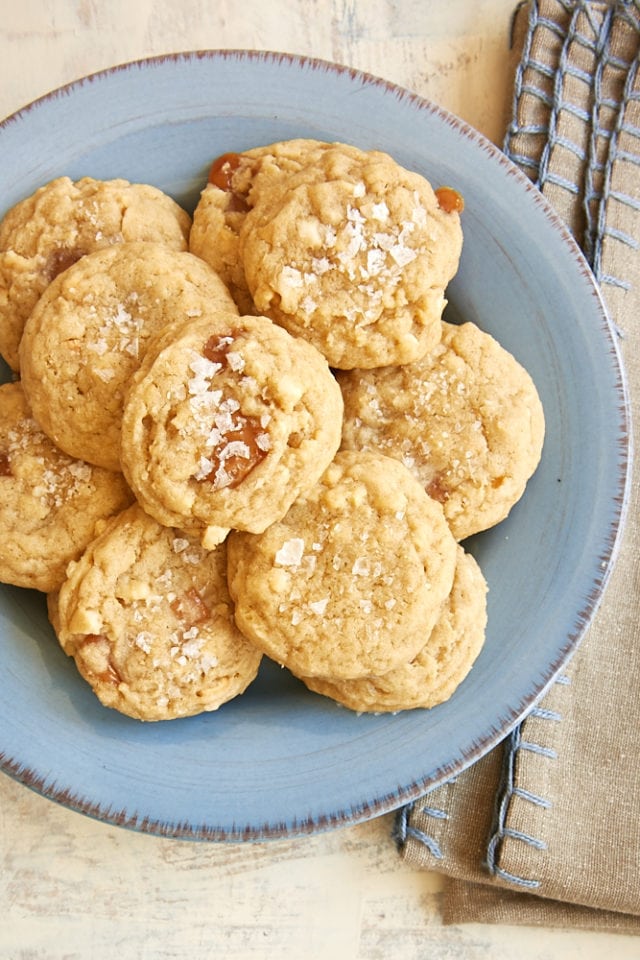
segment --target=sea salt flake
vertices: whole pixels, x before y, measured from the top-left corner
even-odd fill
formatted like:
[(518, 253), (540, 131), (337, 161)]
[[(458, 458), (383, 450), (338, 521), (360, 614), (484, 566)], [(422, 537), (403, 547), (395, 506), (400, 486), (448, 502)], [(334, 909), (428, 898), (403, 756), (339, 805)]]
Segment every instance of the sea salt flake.
[(68, 472), (78, 481), (86, 482), (91, 478), (92, 470), (91, 466), (84, 461), (71, 461), (67, 467)]
[(419, 226), (424, 226), (427, 221), (427, 212), (423, 205), (420, 202), (417, 192), (414, 192), (414, 201), (416, 205), (412, 212), (412, 221)]
[(222, 489), (228, 486), (233, 482), (233, 478), (226, 470), (222, 461), (218, 467), (215, 473), (212, 485), (213, 491)]
[(304, 540), (300, 538), (293, 538), (284, 542), (281, 548), (276, 552), (275, 559), (276, 564), (283, 566), (295, 566), (299, 564), (302, 558), (304, 551)]
[(396, 242), (396, 237), (392, 234), (381, 232), (375, 232), (372, 237), (372, 242), (378, 249), (388, 251)]
[(195, 480), (204, 480), (209, 476), (213, 468), (213, 464), (211, 460), (205, 457), (200, 457), (198, 461), (197, 468), (193, 475)]
[(152, 635), (146, 631), (142, 631), (135, 636), (134, 644), (146, 654), (151, 652)]
[(167, 569), (160, 575), (156, 579), (156, 585), (160, 586), (161, 588), (166, 589), (172, 582), (173, 576), (171, 570)]
[(353, 564), (351, 572), (354, 576), (368, 576), (371, 571), (370, 559), (366, 557), (357, 557)]
[(279, 279), (284, 286), (295, 288), (301, 288), (304, 284), (304, 279), (302, 273), (297, 269), (287, 265), (282, 268)]
[(204, 638), (195, 638), (183, 644), (183, 654), (189, 659), (193, 659), (199, 656), (201, 652), (205, 642)]
[(205, 446), (210, 449), (218, 447), (224, 441), (224, 434), (217, 426), (211, 427), (211, 429), (205, 439)]
[(323, 616), (329, 601), (328, 597), (319, 600), (310, 602), (309, 605), (309, 609), (314, 613), (320, 616)]
[(332, 266), (331, 261), (327, 257), (313, 258), (311, 264), (315, 275), (322, 276), (330, 270)]
[(233, 351), (229, 351), (226, 355), (227, 362), (230, 368), (234, 372), (243, 372), (245, 365), (245, 361), (240, 353)]
[(359, 209), (350, 205), (347, 208), (347, 220), (353, 223), (359, 224), (364, 224), (366, 221), (366, 219)]
[(400, 268), (406, 266), (417, 258), (417, 254), (416, 251), (402, 244), (396, 244), (389, 249), (390, 256)]
[(219, 660), (215, 655), (207, 653), (203, 653), (199, 659), (199, 663), (200, 667), (203, 672), (207, 672), (212, 669), (218, 666)]
[(386, 202), (382, 201), (372, 205), (371, 212), (371, 218), (381, 222), (384, 222), (388, 220), (390, 212)]
[(243, 459), (250, 459), (250, 450), (248, 445), (242, 441), (230, 441), (218, 454), (220, 460), (223, 461), (235, 457)]
[(108, 350), (108, 342), (103, 338), (94, 342), (87, 344), (87, 349), (92, 352), (100, 356), (104, 355)]
[(377, 275), (384, 269), (386, 262), (386, 255), (384, 251), (375, 249), (371, 249), (367, 251), (367, 271), (368, 275), (373, 276)]
[(329, 225), (324, 225), (324, 233), (323, 244), (325, 248), (330, 248), (336, 245), (337, 238), (337, 234), (334, 228)]
[(300, 303), (300, 307), (305, 315), (310, 315), (317, 309), (318, 305), (317, 301), (311, 297), (307, 295), (302, 300)]
[(115, 326), (124, 332), (130, 329), (131, 326), (134, 321), (132, 315), (126, 311), (123, 305), (119, 303), (116, 313), (111, 319)]
[(221, 363), (212, 361), (194, 351), (192, 356), (192, 360), (189, 364), (189, 369), (194, 373), (196, 380), (210, 380), (223, 368)]
[(202, 560), (202, 551), (196, 547), (191, 550), (183, 554), (183, 558), (185, 563), (192, 565), (198, 565)]
[(306, 555), (301, 562), (304, 570), (308, 574), (312, 574), (315, 569), (317, 560), (316, 556), (312, 555)]

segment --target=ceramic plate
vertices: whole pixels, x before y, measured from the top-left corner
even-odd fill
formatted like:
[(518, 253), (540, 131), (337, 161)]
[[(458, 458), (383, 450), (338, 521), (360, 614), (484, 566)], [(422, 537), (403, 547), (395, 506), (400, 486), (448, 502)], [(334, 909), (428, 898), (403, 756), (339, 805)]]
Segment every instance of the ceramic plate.
[(233, 840), (291, 836), (362, 820), (397, 807), (468, 765), (498, 742), (546, 689), (576, 647), (598, 603), (612, 564), (624, 506), (628, 453), (626, 396), (614, 335), (586, 264), (565, 229), (525, 178), (476, 132), (430, 103), (385, 81), (328, 63), (274, 54), (208, 51), (153, 59), (117, 67), (56, 91), (7, 119), (0, 127), (0, 213), (54, 176), (122, 178), (154, 184), (193, 209), (212, 157), (293, 136), (342, 141), (384, 150), (437, 185), (452, 184), (466, 197), (461, 267), (449, 290), (448, 320), (471, 320), (498, 338), (531, 372), (546, 410), (547, 434), (542, 461), (523, 498), (505, 522), (467, 544), (482, 566), (490, 588), (487, 644), (472, 671), (450, 701), (430, 711), (411, 711), (392, 716), (358, 716), (308, 691), (287, 673), (266, 661), (250, 691), (213, 714), (183, 720), (143, 725), (102, 707), (58, 647), (47, 620), (42, 596), (4, 585), (0, 594), (0, 761), (4, 770), (49, 798), (108, 822), (167, 836)]

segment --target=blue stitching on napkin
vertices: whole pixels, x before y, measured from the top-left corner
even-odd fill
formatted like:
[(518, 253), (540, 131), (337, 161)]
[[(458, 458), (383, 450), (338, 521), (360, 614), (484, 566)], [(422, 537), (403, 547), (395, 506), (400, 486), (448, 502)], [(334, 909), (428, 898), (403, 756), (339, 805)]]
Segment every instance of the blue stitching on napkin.
[[(629, 67), (625, 80), (622, 102), (618, 111), (616, 122), (611, 139), (604, 174), (603, 198), (610, 197), (611, 179), (614, 161), (622, 158), (622, 151), (618, 150), (619, 137), (623, 124), (623, 118), (624, 104), (630, 96), (632, 86), (635, 82), (637, 70), (637, 59)], [(616, 232), (611, 229), (607, 230), (605, 222), (606, 208), (603, 202), (598, 209), (598, 229), (591, 253), (591, 263), (596, 279), (601, 283), (608, 283), (618, 286), (624, 286), (624, 282), (620, 282), (615, 278), (603, 275), (601, 266), (602, 248), (604, 236), (614, 236)], [(627, 235), (620, 234), (614, 238), (638, 248), (635, 240)], [(627, 156), (625, 150), (625, 160), (633, 156), (633, 162), (638, 163), (640, 158), (634, 155)], [(634, 23), (637, 32), (638, 24)], [(633, 197), (627, 199), (633, 202)]]
[(544, 719), (549, 719), (559, 721), (561, 720), (561, 715), (556, 711), (547, 709), (536, 705), (530, 712), (529, 716), (535, 716)]
[(516, 830), (512, 828), (505, 828), (503, 831), (502, 836), (514, 839), (517, 839), (539, 850), (546, 850), (548, 847), (546, 842), (540, 839), (535, 838), (521, 831)]
[(633, 236), (615, 228), (606, 226), (602, 232), (603, 236), (609, 236), (622, 242), (636, 250), (639, 248), (640, 244)]
[(441, 847), (436, 839), (409, 822), (412, 814), (417, 809), (423, 814), (439, 821), (449, 820), (449, 816), (446, 810), (423, 803), (424, 799), (439, 788), (455, 784), (457, 779), (455, 776), (442, 783), (430, 788), (419, 801), (415, 801), (399, 810), (393, 826), (392, 835), (399, 849), (403, 847), (409, 837), (419, 841), (426, 847), (435, 859), (443, 859), (444, 855)]
[(514, 787), (512, 791), (512, 795), (528, 801), (535, 805), (549, 810), (552, 806), (552, 802), (546, 798), (540, 796), (520, 787)]
[(439, 844), (430, 836), (412, 825), (407, 826), (407, 834), (425, 845), (435, 859), (443, 859), (443, 854)]
[(539, 755), (544, 756), (550, 759), (557, 759), (557, 752), (552, 748), (547, 747), (529, 741), (521, 740), (518, 744), (517, 749), (535, 753)]
[[(415, 839), (424, 845), (435, 859), (443, 859), (443, 852), (436, 840), (425, 832), (415, 827), (409, 821), (417, 803), (412, 802), (399, 810), (394, 822), (392, 836), (400, 850), (406, 844), (408, 838)], [(445, 815), (439, 819), (448, 819), (443, 810), (438, 812)], [(423, 812), (429, 812), (428, 808), (423, 808)]]
[(441, 809), (428, 806), (425, 805), (420, 808), (421, 812), (436, 819), (445, 820), (449, 819), (448, 815), (445, 811)]
[[(549, 759), (557, 759), (557, 751), (541, 744), (523, 739), (521, 723), (512, 732), (505, 742), (503, 758), (502, 783), (497, 795), (498, 800), (494, 817), (494, 824), (487, 848), (486, 867), (493, 876), (527, 889), (535, 889), (541, 885), (539, 880), (522, 877), (504, 870), (497, 862), (503, 840), (508, 839), (517, 840), (540, 851), (547, 850), (547, 845), (544, 840), (507, 826), (506, 819), (512, 798), (517, 797), (545, 809), (552, 808), (552, 802), (548, 799), (516, 786), (514, 782), (517, 757), (520, 750), (530, 751)], [(552, 722), (560, 722), (563, 716), (557, 711), (535, 705), (528, 715)], [(563, 674), (556, 679), (557, 683), (567, 686), (570, 682), (569, 678)]]
[[(599, 17), (588, 0), (557, 0), (567, 14), (567, 24), (560, 24), (540, 15), (538, 1), (532, 0), (523, 52), (515, 76), (512, 121), (507, 130), (503, 146), (504, 152), (525, 170), (541, 191), (548, 183), (576, 197), (581, 196), (585, 222), (584, 235), (578, 239), (598, 283), (624, 290), (630, 289), (624, 278), (604, 273), (602, 266), (603, 245), (608, 238), (638, 250), (636, 237), (606, 227), (607, 203), (611, 199), (639, 210), (638, 200), (620, 190), (612, 191), (612, 174), (614, 163), (622, 161), (640, 165), (640, 154), (627, 145), (620, 147), (621, 133), (640, 140), (640, 130), (625, 121), (625, 105), (631, 100), (640, 100), (640, 94), (633, 89), (638, 67), (638, 59), (628, 62), (612, 51), (611, 40), (614, 28), (624, 25), (640, 36), (640, 0), (620, 0), (601, 8)], [(584, 183), (552, 172), (549, 167), (552, 154), (556, 146), (568, 150), (583, 164)], [(525, 94), (536, 98), (549, 109), (545, 122), (519, 127), (517, 104)], [(560, 43), (557, 68), (532, 55), (534, 34), (541, 29), (552, 33), (556, 50)], [(565, 80), (568, 75), (589, 85), (593, 101), (588, 110), (575, 106), (565, 95)], [(582, 122), (588, 135), (588, 150), (569, 139), (560, 132), (560, 114), (570, 115)], [(514, 149), (514, 140), (519, 134), (544, 137), (544, 146), (537, 160)], [(624, 72), (624, 88), (619, 101), (603, 90), (604, 70)], [(593, 54), (594, 64), (593, 76), (569, 61), (574, 43)], [(600, 122), (604, 111), (615, 111), (616, 119), (612, 130), (604, 128)]]

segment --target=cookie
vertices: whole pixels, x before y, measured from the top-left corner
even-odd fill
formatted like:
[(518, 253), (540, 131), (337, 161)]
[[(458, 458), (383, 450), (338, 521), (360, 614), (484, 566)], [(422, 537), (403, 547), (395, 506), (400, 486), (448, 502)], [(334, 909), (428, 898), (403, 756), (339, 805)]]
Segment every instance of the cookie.
[(340, 369), (367, 368), (412, 362), (438, 343), (446, 287), (457, 270), (462, 244), (460, 214), (449, 203), (441, 204), (437, 193), (425, 178), (400, 166), (387, 154), (334, 144), (298, 172), (263, 185), (252, 209), (246, 214), (240, 230), (240, 251), (246, 279), (255, 307), (294, 334), (310, 340), (326, 357), (331, 366)]
[(126, 241), (159, 241), (174, 250), (187, 250), (191, 218), (172, 198), (153, 186), (134, 184), (122, 179), (103, 181), (86, 177), (74, 182), (67, 177), (60, 177), (43, 186), (9, 210), (0, 224), (0, 352), (12, 369), (19, 370), (18, 349), (24, 325), (42, 292), (57, 275), (85, 254)]
[(215, 303), (231, 311), (237, 310), (223, 282), (207, 264), (188, 252), (171, 250), (163, 244), (143, 243), (122, 243), (83, 257), (53, 281), (41, 297), (25, 325), (20, 351), (23, 384), (36, 419), (55, 443), (68, 454), (112, 470), (120, 470), (120, 432), (125, 389), (144, 356), (149, 338), (173, 321), (203, 314)]
[(219, 274), (228, 287), (242, 314), (257, 313), (247, 286), (240, 251), (240, 231), (246, 215), (260, 196), (264, 187), (300, 170), (315, 159), (329, 144), (317, 140), (301, 138), (278, 142), (250, 149), (241, 153), (226, 153), (217, 158), (211, 166), (208, 183), (202, 191), (195, 209), (189, 240), (189, 249), (210, 264)]
[(294, 503), (285, 517), (257, 536), (232, 531), (228, 541), (228, 578), (238, 626), (267, 655), (301, 677), (321, 676), (344, 679), (383, 674), (415, 657), (438, 618), (453, 583), (457, 547), (444, 518), (441, 505), (430, 499), (405, 467), (393, 459), (370, 453), (340, 452), (316, 485)]
[(474, 557), (459, 546), (452, 589), (439, 618), (423, 647), (413, 659), (381, 676), (345, 681), (335, 681), (323, 678), (301, 678), (309, 689), (328, 697), (357, 712), (391, 712), (419, 708), (430, 708), (449, 699), (470, 671), (484, 643), (487, 618), (486, 602), (487, 586), (483, 575)]
[(69, 574), (50, 606), (50, 615), (63, 650), (74, 659), (79, 671), (103, 704), (136, 719), (152, 721), (171, 719), (212, 711), (242, 693), (256, 676), (262, 654), (237, 631), (226, 583), (226, 545), (207, 551), (185, 533), (159, 525), (135, 504), (109, 522), (79, 560), (70, 567)]
[(161, 523), (200, 533), (206, 546), (219, 541), (232, 527), (257, 533), (284, 515), (293, 501), (314, 484), (336, 453), (341, 437), (342, 401), (340, 390), (323, 357), (309, 343), (296, 339), (264, 317), (242, 317), (211, 308), (200, 317), (172, 327), (153, 342), (128, 391), (123, 418), (121, 459), (124, 472), (142, 506)]
[(64, 578), (67, 565), (81, 554), (93, 536), (96, 523), (120, 511), (132, 501), (133, 497), (122, 476), (71, 458), (56, 448), (35, 422), (28, 406), (21, 383), (0, 385), (0, 581), (47, 592), (57, 588)]
[(459, 326), (444, 322), (441, 342), (427, 357), (407, 366), (377, 370), (353, 370), (338, 376), (346, 406), (342, 445), (344, 449), (378, 450), (403, 462), (421, 482), (431, 497), (439, 500), (456, 539), (460, 541), (503, 520), (521, 496), (540, 459), (544, 437), (544, 415), (538, 392), (528, 372), (496, 340), (469, 321)]

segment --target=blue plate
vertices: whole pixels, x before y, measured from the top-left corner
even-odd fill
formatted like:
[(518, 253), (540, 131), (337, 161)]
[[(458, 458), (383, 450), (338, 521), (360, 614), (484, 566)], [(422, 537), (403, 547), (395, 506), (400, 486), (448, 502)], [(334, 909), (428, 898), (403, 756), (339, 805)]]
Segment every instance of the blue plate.
[(437, 185), (453, 184), (465, 196), (465, 243), (460, 269), (449, 291), (448, 319), (469, 319), (494, 335), (532, 373), (546, 410), (547, 434), (542, 461), (523, 498), (505, 522), (469, 543), (490, 585), (488, 640), (478, 662), (450, 701), (430, 711), (411, 711), (392, 716), (358, 716), (308, 691), (286, 672), (266, 661), (250, 691), (213, 714), (146, 726), (102, 707), (57, 645), (40, 594), (4, 586), (0, 593), (0, 763), (5, 771), (51, 799), (108, 822), (165, 836), (233, 840), (292, 836), (358, 821), (391, 810), (465, 767), (498, 742), (545, 690), (573, 652), (597, 606), (611, 568), (624, 511), (628, 470), (628, 420), (626, 394), (614, 334), (588, 267), (562, 224), (524, 177), (487, 140), (455, 118), (409, 92), (373, 77), (325, 62), (284, 55), (235, 51), (206, 51), (152, 59), (116, 67), (57, 90), (7, 119), (0, 127), (1, 213), (56, 175), (128, 178), (157, 185), (190, 209), (195, 205), (211, 160), (220, 153), (293, 137), (339, 140), (384, 150)]

